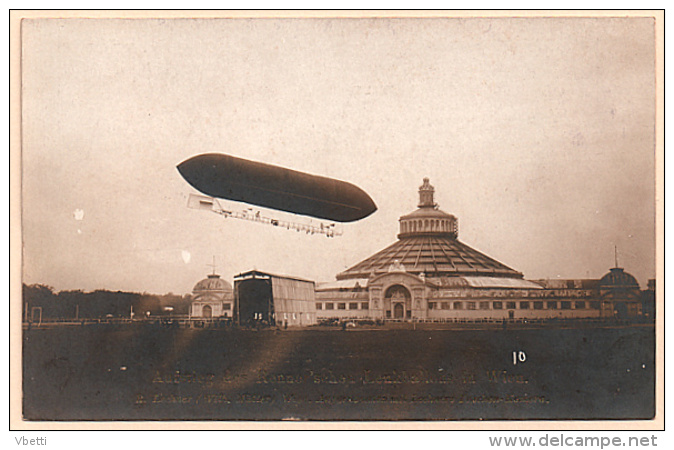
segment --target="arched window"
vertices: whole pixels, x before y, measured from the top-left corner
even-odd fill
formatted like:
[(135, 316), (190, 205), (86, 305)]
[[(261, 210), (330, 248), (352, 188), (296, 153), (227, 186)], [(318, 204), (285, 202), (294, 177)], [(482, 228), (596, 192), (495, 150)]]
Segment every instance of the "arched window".
[(386, 316), (390, 318), (401, 319), (407, 317), (411, 317), (411, 307), (412, 307), (410, 291), (405, 287), (401, 285), (395, 285), (388, 288), (385, 292), (384, 299), (385, 297), (385, 307), (387, 310)]

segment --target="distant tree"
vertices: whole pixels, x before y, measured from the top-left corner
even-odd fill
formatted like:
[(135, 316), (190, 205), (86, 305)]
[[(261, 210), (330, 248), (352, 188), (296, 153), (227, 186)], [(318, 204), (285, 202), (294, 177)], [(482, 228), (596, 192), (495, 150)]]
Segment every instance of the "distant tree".
[(70, 290), (66, 291), (60, 291), (57, 296), (58, 299), (57, 304), (57, 317), (64, 319), (82, 318), (86, 317), (81, 310), (84, 305), (85, 299), (85, 293), (80, 290)]
[[(137, 300), (140, 294), (120, 291), (97, 290), (86, 295), (86, 299), (84, 303), (84, 314), (88, 317), (94, 317), (101, 318), (111, 316), (116, 318), (121, 317), (128, 317), (130, 313), (131, 307)], [(82, 313), (82, 304), (79, 309)]]
[(27, 285), (24, 283), (22, 287), (23, 302), (22, 300), (23, 318), (27, 313), (29, 317), (31, 309), (35, 307), (41, 307), (43, 310), (43, 317), (52, 314), (56, 303), (53, 287), (40, 284)]
[(145, 316), (148, 311), (150, 312), (151, 316), (156, 316), (161, 315), (163, 311), (159, 297), (155, 295), (151, 294), (145, 294), (139, 295), (134, 304), (134, 309), (137, 313), (138, 316)]
[(173, 308), (172, 313), (174, 315), (188, 315), (189, 309), (190, 301), (182, 296), (170, 293), (159, 296), (160, 305), (163, 311), (167, 307)]

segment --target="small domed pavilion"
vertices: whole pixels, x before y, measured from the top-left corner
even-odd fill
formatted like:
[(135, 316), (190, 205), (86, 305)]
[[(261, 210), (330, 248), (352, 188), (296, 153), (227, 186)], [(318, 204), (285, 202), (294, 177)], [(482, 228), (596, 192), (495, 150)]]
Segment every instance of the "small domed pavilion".
[(193, 289), (193, 294), (190, 312), (191, 317), (209, 318), (220, 317), (233, 317), (233, 300), (234, 298), (232, 285), (226, 281), (220, 278), (218, 274), (212, 273), (207, 278), (198, 282)]
[(636, 278), (619, 267), (614, 267), (605, 275), (599, 281), (599, 292), (602, 302), (602, 307), (605, 316), (621, 319), (639, 317), (642, 313), (641, 290)]

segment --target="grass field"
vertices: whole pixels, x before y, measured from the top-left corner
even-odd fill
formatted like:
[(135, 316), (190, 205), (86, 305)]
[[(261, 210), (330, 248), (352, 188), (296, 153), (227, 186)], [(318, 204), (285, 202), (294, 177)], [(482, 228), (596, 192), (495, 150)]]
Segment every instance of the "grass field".
[(654, 415), (654, 331), (652, 327), (565, 329), (422, 330), (349, 330), (311, 329), (299, 330), (167, 329), (136, 324), (120, 326), (89, 326), (23, 330), (23, 417), (28, 420), (359, 420), (568, 419), (647, 419)]

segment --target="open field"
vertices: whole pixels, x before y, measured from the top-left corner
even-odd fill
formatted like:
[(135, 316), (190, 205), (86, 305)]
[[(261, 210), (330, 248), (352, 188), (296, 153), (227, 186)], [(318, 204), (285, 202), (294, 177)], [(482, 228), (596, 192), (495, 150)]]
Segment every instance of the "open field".
[(24, 329), (23, 346), (24, 419), (31, 420), (270, 420), (293, 419), (318, 420), (431, 420), (489, 419), (648, 419), (654, 415), (654, 329), (650, 326), (565, 329), (346, 330), (325, 329), (277, 330), (194, 329), (153, 327), (141, 324)]

